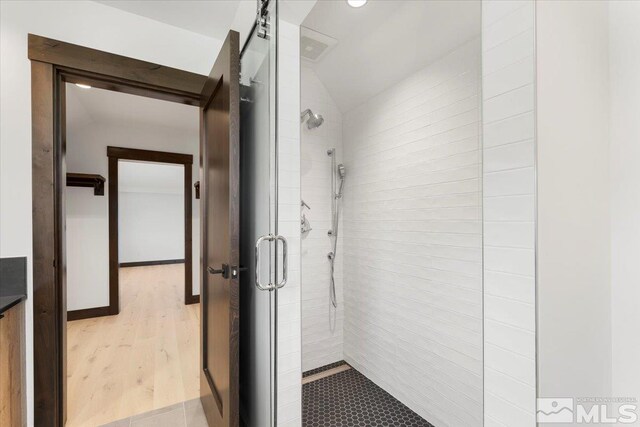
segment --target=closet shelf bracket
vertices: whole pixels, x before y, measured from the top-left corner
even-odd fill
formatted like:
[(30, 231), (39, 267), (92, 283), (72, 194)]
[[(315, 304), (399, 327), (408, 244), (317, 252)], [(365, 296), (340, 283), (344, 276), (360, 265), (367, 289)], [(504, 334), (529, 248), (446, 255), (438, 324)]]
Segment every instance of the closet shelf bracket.
[(94, 196), (104, 196), (104, 188), (105, 178), (100, 175), (94, 174), (72, 173), (66, 173), (66, 185), (76, 187), (83, 187), (94, 188)]

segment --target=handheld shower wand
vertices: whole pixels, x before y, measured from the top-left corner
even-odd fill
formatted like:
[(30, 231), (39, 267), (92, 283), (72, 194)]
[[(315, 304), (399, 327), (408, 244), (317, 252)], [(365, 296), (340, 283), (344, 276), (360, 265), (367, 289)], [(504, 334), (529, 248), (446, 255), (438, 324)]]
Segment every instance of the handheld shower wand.
[[(330, 299), (334, 308), (337, 308), (337, 301), (335, 285), (335, 261), (337, 249), (337, 245), (339, 226), (339, 216), (340, 200), (343, 194), (343, 187), (346, 174), (346, 169), (343, 164), (339, 164), (336, 168), (335, 163), (335, 149), (331, 149), (326, 153), (332, 157), (331, 168), (331, 174), (332, 180), (331, 184), (332, 200), (332, 228), (328, 233), (332, 240), (332, 251), (328, 253), (328, 257), (330, 264), (330, 270), (331, 274), (330, 281)], [(336, 176), (340, 179), (340, 185), (338, 191), (336, 191), (336, 184), (335, 180)]]
[(337, 173), (340, 179), (340, 184), (339, 189), (335, 197), (339, 199), (340, 198), (342, 197), (344, 182), (345, 177), (346, 173), (346, 170), (343, 164), (339, 164), (337, 167)]

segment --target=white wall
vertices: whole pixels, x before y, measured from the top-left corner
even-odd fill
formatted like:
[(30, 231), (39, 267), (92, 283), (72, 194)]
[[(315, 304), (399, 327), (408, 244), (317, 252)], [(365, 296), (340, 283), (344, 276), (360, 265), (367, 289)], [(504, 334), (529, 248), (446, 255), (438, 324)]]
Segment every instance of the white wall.
[(638, 330), (640, 323), (640, 312), (637, 305), (640, 300), (640, 265), (637, 261), (640, 253), (640, 170), (637, 165), (640, 158), (640, 65), (640, 2), (609, 2), (609, 67), (611, 108), (610, 112), (611, 144), (610, 170), (611, 178), (611, 251), (613, 377), (613, 395), (618, 396), (631, 396), (640, 399), (640, 336)]
[(184, 195), (178, 194), (128, 192), (120, 192), (119, 197), (119, 263), (147, 261), (175, 260), (184, 259)]
[(344, 340), (345, 360), (434, 425), (482, 426), (482, 263), (480, 112), (480, 40), (475, 40), (460, 47), (446, 56), (381, 93), (358, 108), (344, 114), (343, 136), (344, 162), (347, 172), (344, 194), (344, 286), (345, 309)]
[[(0, 165), (0, 204), (2, 211), (0, 218), (0, 256), (32, 256), (31, 207), (31, 150), (30, 65), (27, 56), (27, 33), (33, 33), (191, 71), (207, 75), (221, 45), (220, 41), (88, 1), (68, 1), (46, 2), (22, 1), (18, 2), (2, 1), (0, 5), (0, 49), (3, 53), (0, 68)], [(33, 315), (31, 301), (27, 301), (26, 313), (28, 425), (33, 423), (32, 321)], [(32, 280), (29, 276), (28, 293), (32, 295)]]
[[(537, 136), (538, 298), (538, 395), (542, 397), (640, 397), (640, 343), (637, 332), (638, 281), (640, 274), (636, 265), (640, 238), (637, 218), (640, 207), (637, 167), (640, 105), (640, 65), (638, 61), (640, 6), (637, 2), (535, 2), (535, 19), (532, 2), (485, 2), (483, 21), (484, 65), (485, 173), (494, 162), (489, 155), (495, 142), (508, 147), (522, 146), (521, 150), (504, 151), (499, 164), (529, 168), (532, 147), (524, 151), (527, 141)], [(535, 303), (531, 273), (511, 282), (496, 281), (488, 271), (491, 261), (486, 246), (498, 238), (516, 248), (532, 248), (531, 232), (533, 196), (515, 195), (512, 203), (491, 205), (486, 193), (493, 183), (485, 178), (485, 394), (486, 425), (534, 425), (534, 418), (522, 416), (522, 410), (534, 411), (535, 386), (529, 355), (534, 353), (531, 305)], [(502, 332), (492, 326), (489, 294), (496, 290), (514, 302), (496, 305), (518, 334)], [(487, 124), (492, 113), (486, 102), (504, 100), (503, 110), (522, 113), (498, 127)], [(504, 342), (511, 358), (519, 354), (527, 364), (515, 364), (492, 356), (489, 341), (496, 338)], [(493, 363), (497, 368), (510, 367), (525, 377), (509, 383), (492, 378)], [(501, 221), (510, 219), (524, 228), (505, 229), (500, 234), (487, 225), (495, 213)], [(499, 260), (532, 272), (532, 261), (523, 257), (507, 259), (502, 252)], [(530, 64), (536, 73), (537, 121), (531, 112), (535, 96), (524, 89), (534, 81)], [(533, 21), (535, 25), (537, 62), (533, 63)], [(533, 177), (521, 182), (530, 188)]]
[[(119, 206), (119, 263), (130, 262), (184, 259), (184, 166), (176, 164), (124, 161), (119, 161), (118, 170)], [(200, 260), (194, 260), (193, 267), (197, 269)], [(199, 240), (199, 234), (192, 237)]]
[[(278, 31), (279, 44), (278, 49), (278, 186), (278, 233), (286, 238), (289, 244), (288, 279), (286, 286), (278, 291), (278, 326), (277, 358), (278, 394), (277, 405), (278, 427), (299, 427), (302, 423), (302, 403), (301, 326), (300, 215), (300, 126), (299, 122), (300, 98), (299, 20), (292, 23), (281, 18), (279, 22)], [(291, 10), (297, 10), (297, 1), (282, 3), (289, 4)]]
[(331, 304), (329, 291), (330, 275), (330, 265), (327, 256), (328, 252), (333, 250), (331, 240), (326, 232), (332, 227), (331, 216), (332, 193), (331, 186), (331, 159), (327, 154), (327, 150), (336, 148), (336, 164), (343, 163), (342, 136), (342, 118), (339, 109), (314, 71), (303, 63), (301, 70), (301, 110), (312, 109), (314, 113), (324, 115), (324, 123), (318, 128), (309, 130), (303, 122), (301, 126), (301, 172), (302, 198), (312, 209), (301, 208), (314, 229), (302, 237), (302, 320), (303, 372), (338, 361), (343, 360), (343, 333), (344, 311), (342, 262), (343, 258), (343, 226), (341, 214), (339, 228), (335, 280), (338, 305), (337, 309)]
[(540, 396), (611, 396), (611, 331), (610, 240), (611, 218), (610, 200), (609, 122), (608, 6), (606, 2), (594, 1), (587, 2), (556, 1), (536, 3), (537, 66), (537, 137), (538, 205), (538, 359)]
[[(103, 196), (94, 196), (93, 189), (73, 187), (67, 187), (66, 199), (67, 271), (67, 310), (74, 310), (107, 306), (109, 298), (108, 293), (108, 282), (109, 268), (108, 255), (108, 221), (104, 214), (104, 210), (109, 208)], [(99, 256), (93, 256), (97, 247), (106, 247), (107, 249), (98, 251)]]
[(535, 426), (536, 383), (535, 312), (535, 181), (534, 159), (535, 135), (534, 108), (534, 1), (520, 1), (483, 1), (482, 43), (483, 67), (483, 189), (484, 263), (484, 392), (485, 412), (484, 421), (486, 426)]

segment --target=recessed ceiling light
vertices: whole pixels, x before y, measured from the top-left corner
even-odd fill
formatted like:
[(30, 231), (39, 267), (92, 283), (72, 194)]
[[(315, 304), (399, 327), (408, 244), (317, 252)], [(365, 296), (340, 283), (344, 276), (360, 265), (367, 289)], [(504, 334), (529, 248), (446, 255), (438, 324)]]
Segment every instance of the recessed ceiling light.
[(75, 85), (80, 88), (85, 89), (90, 89), (91, 87), (91, 86), (86, 84), (76, 83)]
[(367, 2), (367, 0), (347, 0), (347, 2), (351, 7), (358, 8), (364, 6)]

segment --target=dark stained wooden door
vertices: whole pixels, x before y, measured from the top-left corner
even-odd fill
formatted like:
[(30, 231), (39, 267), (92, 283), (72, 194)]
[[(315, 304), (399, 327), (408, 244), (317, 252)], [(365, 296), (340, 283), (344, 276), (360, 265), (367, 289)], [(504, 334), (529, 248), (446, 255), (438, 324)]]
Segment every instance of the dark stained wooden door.
[(200, 127), (201, 139), (201, 212), (202, 216), (201, 245), (202, 251), (201, 274), (201, 360), (200, 389), (201, 401), (210, 427), (239, 427), (239, 279), (234, 272), (239, 260), (239, 161), (240, 157), (239, 136), (239, 34), (230, 30), (202, 92)]

